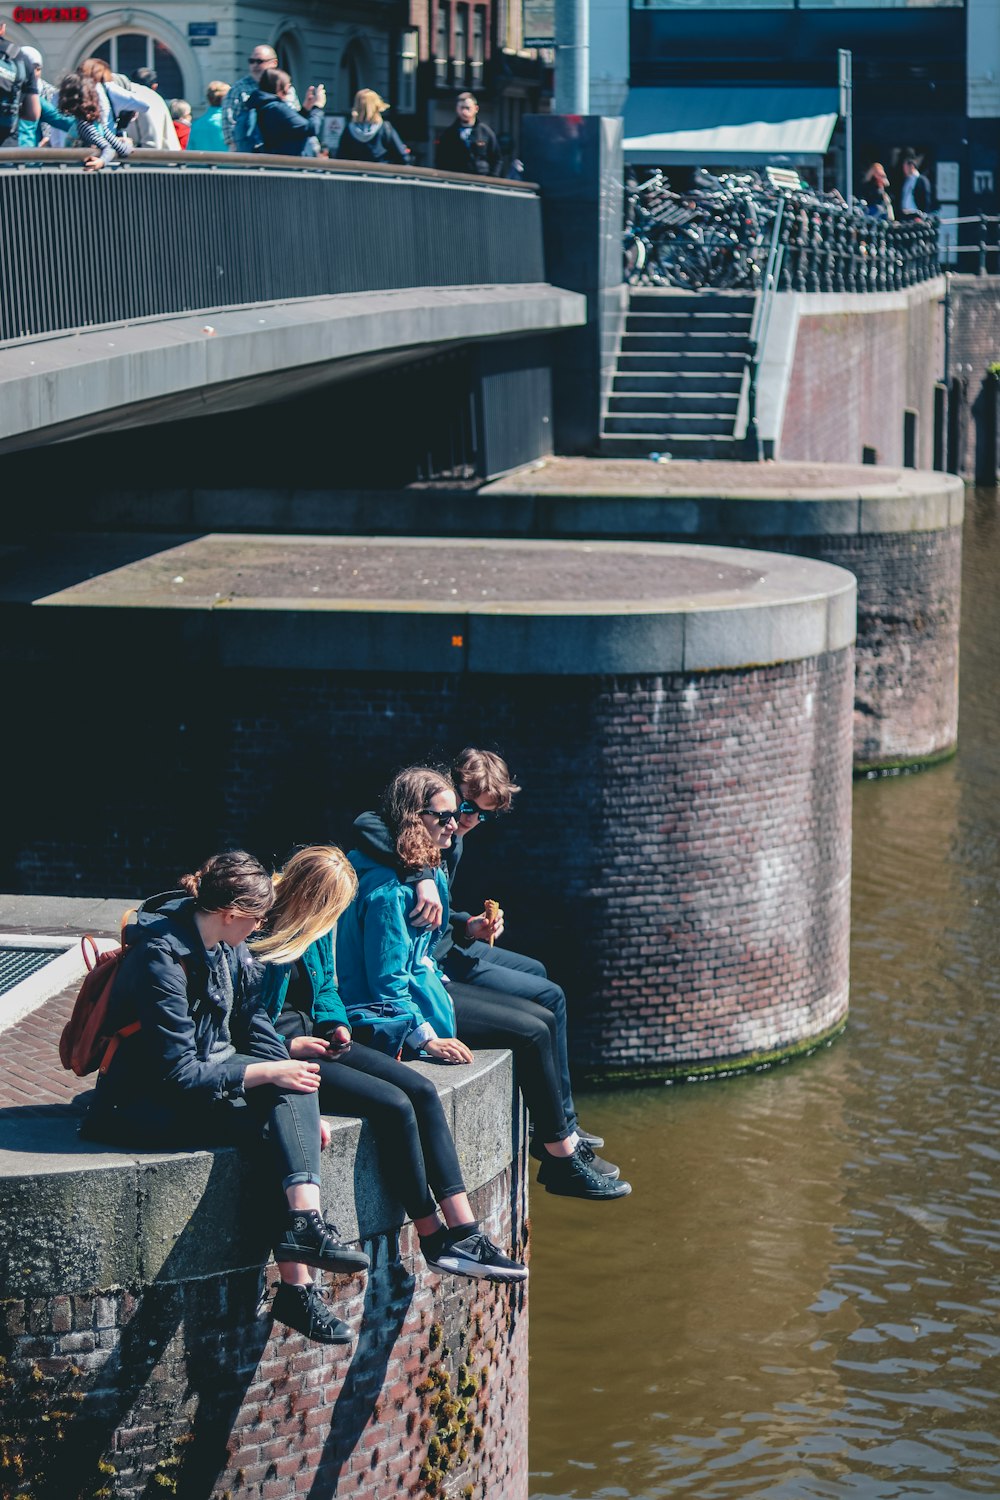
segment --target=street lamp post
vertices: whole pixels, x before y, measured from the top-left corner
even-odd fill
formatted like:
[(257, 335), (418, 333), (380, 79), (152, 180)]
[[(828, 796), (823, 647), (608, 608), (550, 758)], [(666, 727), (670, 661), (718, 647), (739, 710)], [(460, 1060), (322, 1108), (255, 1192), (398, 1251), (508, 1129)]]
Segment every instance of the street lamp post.
[(853, 106), (852, 53), (849, 49), (838, 49), (838, 66), (839, 112), (845, 123), (845, 157), (844, 196), (849, 207), (853, 204)]
[(560, 114), (587, 115), (589, 111), (589, 11), (588, 0), (555, 0), (555, 34), (556, 56), (555, 93), (556, 112)]

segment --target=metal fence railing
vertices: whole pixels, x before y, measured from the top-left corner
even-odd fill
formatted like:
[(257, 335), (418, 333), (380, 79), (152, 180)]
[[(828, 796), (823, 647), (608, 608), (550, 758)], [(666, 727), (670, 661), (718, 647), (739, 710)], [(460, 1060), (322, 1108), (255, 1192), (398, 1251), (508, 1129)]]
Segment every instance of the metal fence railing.
[(933, 217), (895, 222), (870, 215), (859, 202), (849, 207), (839, 195), (820, 194), (802, 184), (749, 174), (718, 177), (699, 169), (694, 188), (672, 191), (661, 171), (625, 191), (624, 276), (627, 283), (681, 287), (688, 290), (762, 287), (776, 221), (780, 229), (781, 264), (776, 279), (780, 291), (819, 292), (868, 292), (899, 289), (929, 279), (938, 273), (938, 228)]
[[(940, 232), (939, 257), (942, 266), (970, 274), (987, 275), (1000, 273), (1000, 215), (980, 215), (938, 219)], [(972, 238), (965, 238), (963, 230), (968, 230)]]
[(531, 184), (466, 178), (418, 168), (364, 167), (322, 160), (143, 152), (123, 167), (85, 175), (80, 164), (84, 151), (0, 151), (0, 343), (77, 329), (250, 304), (341, 293), (444, 286), (533, 283), (545, 281), (539, 196)]

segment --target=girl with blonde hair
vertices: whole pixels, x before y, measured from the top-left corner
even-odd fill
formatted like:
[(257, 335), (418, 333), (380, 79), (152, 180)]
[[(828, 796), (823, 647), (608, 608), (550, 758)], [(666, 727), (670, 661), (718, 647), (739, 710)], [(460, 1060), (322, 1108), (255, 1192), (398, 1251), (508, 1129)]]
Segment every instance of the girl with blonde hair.
[(357, 889), (357, 877), (347, 857), (336, 846), (320, 845), (297, 850), (274, 878), (275, 901), (265, 936), (252, 945), (260, 968), (259, 998), (294, 1060), (307, 1060), (320, 1068), (320, 1109), (326, 1114), (367, 1119), (376, 1139), (385, 1178), (415, 1225), (427, 1265), (439, 1271), (500, 1281), (522, 1280), (527, 1268), (503, 1255), (481, 1232), (470, 1205), (450, 1130), (434, 1083), (384, 1051), (355, 1041), (338, 989), (335, 936), (338, 920), (351, 905)]
[(355, 96), (351, 113), (351, 119), (341, 136), (337, 152), (338, 159), (365, 162), (377, 162), (403, 165), (408, 162), (411, 154), (393, 127), (382, 117), (389, 106), (375, 90), (359, 89)]

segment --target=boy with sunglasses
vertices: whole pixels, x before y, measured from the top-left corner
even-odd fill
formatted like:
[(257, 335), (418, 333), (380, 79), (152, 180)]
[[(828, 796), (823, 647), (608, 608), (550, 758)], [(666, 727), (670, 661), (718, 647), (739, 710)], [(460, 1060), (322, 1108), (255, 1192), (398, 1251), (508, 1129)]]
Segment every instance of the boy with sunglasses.
[[(593, 1154), (604, 1142), (603, 1138), (580, 1127), (572, 1093), (566, 1036), (566, 996), (561, 987), (549, 979), (544, 965), (532, 957), (491, 945), (504, 931), (502, 910), (493, 918), (452, 910), (448, 929), (442, 932), (433, 951), (433, 958), (450, 980), (537, 1003), (554, 1014), (558, 1040), (556, 1061), (566, 1120), (579, 1138), (582, 1153), (594, 1169), (613, 1179), (619, 1177), (619, 1169)], [(450, 774), (459, 795), (459, 815), (454, 839), (442, 852), (442, 863), (451, 889), (461, 856), (464, 837), (482, 823), (492, 821), (511, 810), (513, 796), (521, 789), (511, 778), (505, 761), (493, 752), (467, 747), (454, 760)], [(435, 882), (429, 871), (410, 877), (417, 898), (409, 919), (414, 926), (439, 927), (443, 911)], [(353, 825), (369, 854), (384, 861), (392, 848), (384, 824), (375, 814), (365, 813)]]

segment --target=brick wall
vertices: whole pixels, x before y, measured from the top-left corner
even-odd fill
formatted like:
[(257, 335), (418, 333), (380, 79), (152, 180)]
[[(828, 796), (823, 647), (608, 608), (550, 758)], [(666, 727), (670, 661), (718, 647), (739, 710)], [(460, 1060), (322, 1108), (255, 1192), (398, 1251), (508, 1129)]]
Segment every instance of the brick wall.
[(799, 321), (790, 384), (780, 442), (780, 459), (791, 461), (798, 459), (861, 463), (865, 446), (875, 449), (878, 464), (899, 466), (903, 460), (903, 414), (906, 407), (918, 412), (917, 468), (933, 468), (933, 389), (943, 370), (941, 311), (937, 299), (920, 299), (912, 294), (907, 306), (894, 309), (812, 314), (804, 312)]
[[(370, 1275), (334, 1282), (334, 1305), (359, 1334), (354, 1349), (321, 1348), (260, 1315), (261, 1285), (257, 1272), (77, 1295), (0, 1302), (0, 1494), (42, 1500), (128, 1500), (161, 1495), (193, 1500), (286, 1500), (293, 1495), (349, 1496), (351, 1500), (388, 1500), (394, 1496), (522, 1500), (527, 1494), (527, 1306), (525, 1290), (429, 1274), (407, 1225), (396, 1256), (395, 1237), (376, 1239)], [(523, 1243), (526, 1227), (512, 1216), (510, 1173), (471, 1195), (488, 1231), (499, 1243)]]
[(38, 693), (38, 670), (9, 669), (11, 700), (30, 705), (33, 738), (16, 742), (18, 797), (4, 821), (8, 889), (36, 892), (148, 892), (168, 885), (215, 847), (233, 841), (277, 863), (294, 844), (330, 838), (350, 846), (351, 822), (400, 764), (445, 756), (464, 742), (499, 746), (524, 787), (513, 817), (469, 837), (456, 894), (459, 905), (475, 911), (489, 895), (506, 907), (509, 946), (542, 956), (571, 995), (571, 1048), (582, 1068), (666, 1071), (790, 1050), (838, 1025), (846, 1011), (853, 653), (846, 652), (755, 670), (657, 678), (540, 678), (287, 672), (162, 672), (135, 712), (120, 715), (111, 741), (77, 733), (69, 746), (65, 727), (89, 722), (92, 686), (70, 682), (58, 699)]
[[(983, 483), (994, 483), (996, 473), (996, 452), (985, 426), (993, 417), (986, 410), (994, 394), (986, 385), (986, 372), (989, 366), (1000, 361), (1000, 277), (953, 276), (951, 284), (951, 323), (949, 349), (949, 378), (962, 382), (964, 394), (958, 420), (964, 430), (959, 446), (964, 456), (963, 472), (971, 478), (979, 471)], [(984, 461), (992, 458), (993, 475), (983, 473)]]
[[(950, 754), (957, 744), (962, 538), (960, 526), (937, 531), (767, 538), (767, 550), (805, 556), (846, 568), (858, 578), (853, 755), (856, 770), (926, 763)], [(719, 545), (759, 548), (762, 539), (717, 536)]]

